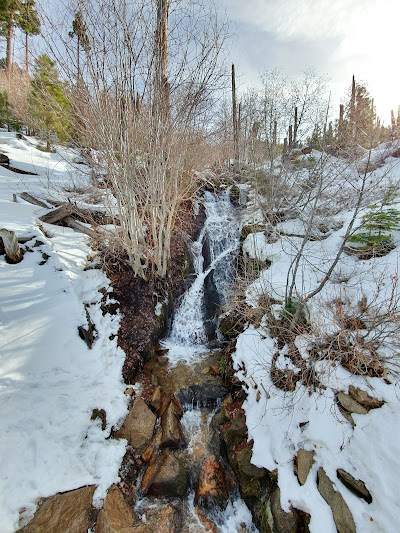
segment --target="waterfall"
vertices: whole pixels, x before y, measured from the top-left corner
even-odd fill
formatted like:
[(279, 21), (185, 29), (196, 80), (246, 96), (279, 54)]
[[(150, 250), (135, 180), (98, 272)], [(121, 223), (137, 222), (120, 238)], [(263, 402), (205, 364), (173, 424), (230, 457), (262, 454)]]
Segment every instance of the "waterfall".
[[(193, 283), (184, 295), (181, 303), (174, 316), (170, 336), (162, 342), (169, 351), (168, 355), (171, 365), (181, 361), (188, 362), (208, 351), (206, 330), (204, 324), (204, 286), (206, 277), (212, 273), (215, 286), (221, 299), (227, 298), (229, 287), (234, 277), (235, 271), (235, 260), (240, 242), (239, 224), (234, 207), (229, 198), (229, 190), (218, 195), (208, 192), (204, 193), (204, 205), (206, 217), (204, 225), (197, 240), (192, 243), (190, 251), (196, 276)], [(207, 239), (210, 251), (210, 264), (204, 269), (203, 245)]]

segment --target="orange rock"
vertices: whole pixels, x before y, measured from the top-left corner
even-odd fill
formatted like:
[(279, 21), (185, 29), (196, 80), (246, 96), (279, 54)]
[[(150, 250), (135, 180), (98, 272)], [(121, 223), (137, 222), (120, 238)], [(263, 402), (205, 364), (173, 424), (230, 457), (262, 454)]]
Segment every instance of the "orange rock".
[(210, 456), (204, 464), (200, 473), (199, 482), (195, 497), (195, 502), (205, 508), (208, 508), (216, 506), (222, 508), (226, 506), (229, 496), (229, 492), (228, 485), (224, 470), (215, 456)]

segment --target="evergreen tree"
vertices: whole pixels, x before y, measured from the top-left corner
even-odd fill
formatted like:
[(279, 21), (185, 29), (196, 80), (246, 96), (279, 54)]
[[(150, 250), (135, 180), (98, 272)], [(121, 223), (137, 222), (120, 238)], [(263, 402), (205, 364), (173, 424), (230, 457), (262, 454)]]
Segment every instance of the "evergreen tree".
[(28, 41), (29, 35), (40, 35), (40, 21), (37, 13), (35, 7), (35, 0), (26, 0), (22, 3), (20, 14), (18, 18), (18, 26), (25, 34), (25, 69), (28, 74), (29, 56), (29, 50)]
[(35, 126), (46, 143), (47, 150), (51, 151), (51, 142), (55, 134), (61, 142), (65, 141), (69, 137), (70, 123), (70, 104), (65, 92), (62, 82), (59, 79), (55, 63), (45, 54), (39, 57), (35, 62), (34, 75), (31, 85), (31, 90), (28, 100), (28, 108)]
[(87, 52), (89, 49), (89, 40), (87, 34), (86, 28), (81, 11), (79, 10), (76, 14), (72, 24), (72, 31), (69, 32), (69, 37), (77, 37), (77, 81), (81, 80), (80, 79), (81, 68), (80, 63), (80, 49), (83, 48), (83, 50)]
[(373, 101), (365, 84), (356, 82), (353, 75), (350, 101), (347, 113), (346, 137), (348, 141), (355, 143), (368, 148), (376, 144), (376, 118)]
[(11, 62), (12, 44), (14, 33), (14, 28), (19, 24), (17, 23), (22, 5), (22, 0), (0, 0), (0, 34), (6, 37), (6, 68), (8, 75), (11, 71)]

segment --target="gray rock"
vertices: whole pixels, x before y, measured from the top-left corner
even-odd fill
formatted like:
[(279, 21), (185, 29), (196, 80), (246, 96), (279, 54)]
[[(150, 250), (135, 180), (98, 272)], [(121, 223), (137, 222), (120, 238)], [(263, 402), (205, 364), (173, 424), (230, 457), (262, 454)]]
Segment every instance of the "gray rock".
[(347, 488), (357, 496), (364, 499), (368, 503), (372, 503), (372, 497), (365, 484), (363, 481), (355, 479), (354, 477), (342, 469), (337, 469), (337, 475), (340, 480)]
[(252, 478), (262, 478), (266, 476), (266, 471), (264, 468), (260, 468), (256, 466), (251, 463), (252, 454), (252, 450), (251, 446), (247, 446), (242, 449), (236, 453), (236, 458), (237, 464), (239, 471), (248, 476)]
[(292, 507), (288, 513), (282, 510), (280, 502), (280, 490), (278, 486), (273, 493), (271, 497), (271, 510), (273, 518), (273, 529), (274, 533), (297, 533), (297, 527), (298, 519), (296, 511)]
[(338, 400), (344, 409), (351, 413), (358, 414), (367, 414), (368, 410), (356, 401), (353, 397), (342, 392), (339, 392), (338, 396)]
[(332, 511), (333, 517), (338, 533), (357, 533), (353, 517), (346, 503), (340, 493), (336, 491), (331, 480), (326, 474), (322, 467), (318, 469), (318, 489), (321, 495), (330, 507)]
[(297, 452), (297, 476), (300, 484), (303, 485), (306, 481), (309, 473), (312, 467), (314, 461), (314, 457), (315, 451), (307, 451), (302, 449)]
[(228, 390), (222, 385), (213, 383), (204, 383), (206, 384), (191, 385), (188, 389), (180, 390), (177, 396), (182, 405), (198, 404), (203, 407), (213, 407), (217, 405), (218, 401), (224, 398), (227, 394)]
[(136, 449), (141, 450), (148, 445), (152, 437), (156, 421), (156, 416), (147, 406), (145, 402), (140, 398), (136, 398), (133, 403), (130, 411), (122, 426), (116, 434), (116, 438), (126, 438), (131, 446)]
[(356, 401), (367, 409), (372, 409), (379, 408), (383, 406), (385, 402), (376, 398), (369, 396), (367, 392), (361, 389), (357, 388), (350, 384), (349, 389), (349, 393)]
[(90, 516), (92, 508), (92, 500), (96, 486), (87, 486), (78, 489), (46, 498), (39, 507), (35, 514), (34, 518), (24, 527), (16, 533), (48, 533), (52, 532), (73, 533), (86, 533), (90, 525)]

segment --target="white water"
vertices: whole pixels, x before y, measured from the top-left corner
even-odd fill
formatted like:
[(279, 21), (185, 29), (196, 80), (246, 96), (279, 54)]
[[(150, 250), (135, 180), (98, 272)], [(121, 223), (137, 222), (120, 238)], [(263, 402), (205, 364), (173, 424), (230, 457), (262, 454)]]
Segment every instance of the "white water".
[[(212, 272), (215, 285), (221, 299), (227, 298), (229, 287), (233, 279), (235, 271), (235, 259), (240, 241), (239, 223), (236, 216), (235, 209), (229, 198), (229, 191), (225, 191), (218, 196), (208, 192), (204, 194), (204, 204), (206, 215), (206, 220), (203, 228), (198, 238), (191, 246), (191, 253), (194, 269), (197, 276), (191, 287), (187, 290), (174, 317), (170, 335), (163, 343), (164, 347), (169, 349), (168, 356), (171, 365), (176, 365), (179, 361), (192, 362), (208, 352), (207, 343), (207, 337), (204, 325), (203, 307), (205, 278)], [(204, 270), (203, 244), (207, 238), (209, 244), (211, 260), (210, 265)]]

